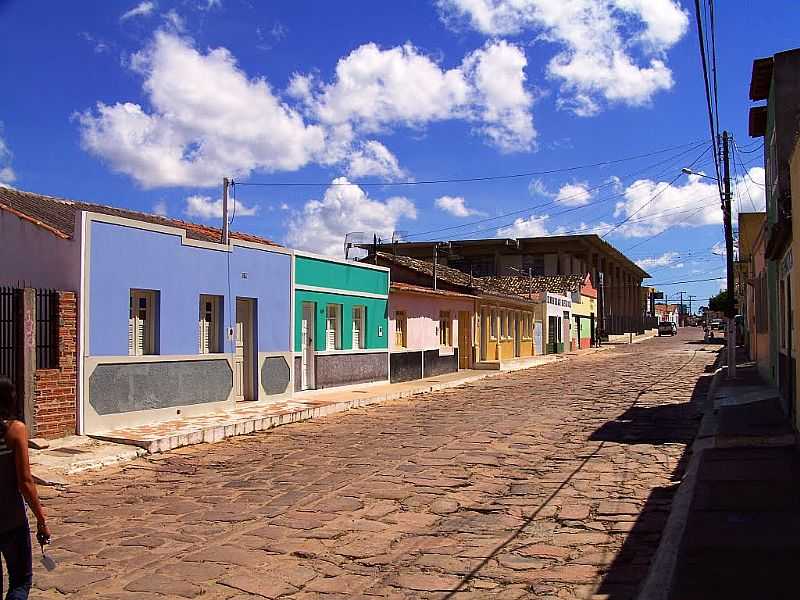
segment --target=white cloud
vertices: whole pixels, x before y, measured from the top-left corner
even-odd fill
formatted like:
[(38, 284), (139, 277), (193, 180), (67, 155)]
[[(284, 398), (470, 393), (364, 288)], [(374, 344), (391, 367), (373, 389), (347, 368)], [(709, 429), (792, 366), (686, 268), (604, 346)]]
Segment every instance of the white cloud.
[(16, 174), (11, 165), (13, 155), (8, 146), (2, 134), (2, 122), (0, 122), (0, 187), (10, 187), (10, 184), (16, 180)]
[(443, 196), (435, 199), (435, 206), (439, 209), (453, 216), (462, 218), (472, 216), (481, 215), (485, 215), (486, 213), (466, 206), (466, 202), (463, 197)]
[(289, 206), (287, 203), (283, 202), (280, 206), (280, 210), (287, 211), (291, 208)]
[(636, 264), (640, 267), (645, 270), (656, 267), (662, 267), (671, 266), (675, 268), (678, 268), (683, 265), (674, 261), (680, 256), (679, 253), (673, 251), (669, 251), (660, 256), (641, 259), (636, 261)]
[(467, 74), (474, 87), (475, 106), (474, 110), (478, 112), (478, 128), (499, 149), (506, 152), (531, 149), (536, 138), (531, 111), (532, 96), (525, 87), (527, 59), (521, 49), (504, 41), (498, 41), (472, 53), (465, 60), (462, 68)]
[[(614, 216), (622, 220), (630, 218), (629, 222), (618, 228), (615, 233), (628, 237), (643, 237), (657, 234), (671, 227), (698, 227), (708, 225), (721, 225), (722, 219), (717, 184), (712, 180), (694, 175), (689, 175), (685, 184), (671, 184), (646, 180), (638, 180), (625, 189), (623, 200), (616, 204)], [(733, 220), (736, 221), (738, 210), (752, 211), (751, 198), (757, 210), (763, 211), (765, 204), (764, 189), (751, 181), (750, 176), (756, 182), (764, 182), (764, 170), (760, 167), (754, 167), (744, 176), (739, 176), (732, 181)], [(751, 195), (747, 196), (748, 189)]]
[(471, 27), (488, 36), (513, 35), (531, 32), (541, 41), (557, 44), (562, 49), (547, 63), (548, 76), (562, 82), (558, 105), (582, 116), (590, 116), (602, 110), (602, 100), (636, 106), (648, 103), (656, 92), (671, 88), (673, 84), (672, 74), (664, 60), (664, 53), (683, 37), (689, 25), (687, 13), (676, 0), (572, 0), (568, 1), (540, 0), (439, 0), (438, 4), (444, 20), (451, 23), (466, 20)]
[(547, 215), (532, 215), (527, 218), (518, 218), (509, 226), (497, 229), (497, 237), (515, 238), (534, 237), (542, 237), (551, 235), (546, 226), (546, 222), (550, 217)]
[(157, 215), (164, 216), (168, 216), (168, 207), (165, 201), (162, 200), (155, 203), (153, 207), (153, 213)]
[(121, 22), (134, 17), (147, 16), (153, 12), (156, 7), (156, 2), (146, 0), (139, 3), (138, 5), (124, 13), (119, 17)]
[(287, 235), (287, 241), (290, 246), (333, 256), (343, 256), (343, 246), (345, 235), (350, 232), (363, 232), (370, 238), (375, 233), (387, 239), (396, 228), (397, 222), (402, 218), (416, 219), (416, 208), (412, 201), (404, 197), (392, 197), (382, 201), (369, 198), (366, 192), (357, 185), (350, 185), (346, 178), (342, 177), (333, 180), (333, 185), (328, 187), (321, 200), (311, 200), (306, 203), (302, 211), (296, 213), (290, 218)]
[(351, 150), (349, 154), (349, 164), (347, 170), (348, 176), (355, 178), (367, 176), (373, 176), (388, 180), (397, 180), (407, 176), (404, 170), (400, 167), (398, 159), (380, 142), (373, 140), (362, 143), (359, 148)]
[(581, 206), (586, 204), (592, 199), (592, 194), (586, 182), (577, 182), (563, 185), (555, 196), (557, 201), (568, 206)]
[[(186, 198), (185, 214), (191, 217), (197, 217), (205, 220), (218, 219), (222, 219), (223, 209), (222, 198), (215, 200), (208, 196), (198, 195), (193, 195)], [(249, 207), (237, 200), (235, 204), (229, 200), (229, 218), (237, 217), (254, 216), (257, 212), (257, 206)]]
[(100, 101), (94, 110), (88, 110), (78, 115), (83, 147), (108, 161), (115, 170), (128, 174), (146, 188), (158, 186), (213, 186), (224, 174), (242, 177), (257, 169), (271, 171), (299, 169), (309, 163), (324, 145), (324, 132), (320, 127), (305, 124), (300, 114), (282, 102), (264, 79), (249, 79), (226, 48), (217, 48), (201, 54), (186, 39), (160, 30), (148, 47), (131, 58), (131, 68), (144, 77), (144, 90), (148, 97), (151, 110), (130, 102), (108, 105)]
[(330, 83), (319, 82), (313, 75), (295, 74), (288, 87), (289, 94), (305, 103), (308, 109), (320, 122), (332, 126), (347, 125), (357, 132), (372, 133), (383, 131), (400, 125), (419, 129), (433, 122), (454, 119), (467, 120), (493, 144), (504, 151), (531, 149), (536, 136), (531, 112), (532, 96), (524, 87), (527, 59), (520, 48), (504, 41), (495, 41), (466, 56), (458, 68), (445, 69), (410, 43), (383, 50), (374, 43), (364, 44), (337, 62), (334, 80)]

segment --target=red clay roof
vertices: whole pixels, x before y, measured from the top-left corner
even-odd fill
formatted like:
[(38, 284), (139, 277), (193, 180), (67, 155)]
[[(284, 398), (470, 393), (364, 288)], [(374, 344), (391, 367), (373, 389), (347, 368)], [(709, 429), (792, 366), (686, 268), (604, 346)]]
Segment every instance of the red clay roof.
[[(213, 242), (221, 242), (221, 229), (147, 213), (55, 197), (0, 186), (0, 210), (4, 210), (41, 227), (62, 238), (68, 239), (73, 237), (76, 214), (81, 211), (85, 211), (131, 219), (153, 224), (183, 229), (189, 239)], [(238, 232), (231, 232), (230, 237), (244, 241), (279, 246), (275, 242), (259, 236)]]
[(399, 282), (392, 282), (390, 288), (392, 290), (399, 292), (415, 293), (419, 294), (449, 296), (465, 298), (474, 298), (477, 296), (446, 290), (433, 290), (432, 288)]

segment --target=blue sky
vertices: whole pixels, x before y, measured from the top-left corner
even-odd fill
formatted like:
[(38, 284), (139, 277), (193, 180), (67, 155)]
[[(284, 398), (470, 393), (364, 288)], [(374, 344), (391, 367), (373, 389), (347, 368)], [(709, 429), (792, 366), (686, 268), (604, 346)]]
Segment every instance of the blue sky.
[[(707, 126), (694, 20), (688, 0), (443, 0), (427, 2), (259, 2), (252, 0), (62, 2), (0, 1), (0, 86), (0, 183), (27, 190), (216, 224), (222, 176), (235, 178), (238, 209), (233, 227), (313, 250), (339, 254), (345, 232), (388, 235), (395, 230), (408, 232), (410, 239), (538, 235), (593, 230), (646, 267), (657, 283), (723, 276), (722, 231), (713, 181), (675, 176), (686, 163), (711, 173)], [(745, 0), (728, 0), (717, 5), (720, 125), (730, 130), (741, 149), (736, 202), (746, 210), (763, 207), (761, 152), (747, 134), (748, 87), (752, 60), (796, 45), (797, 12), (791, 0), (761, 3), (757, 14)], [(546, 171), (551, 173), (487, 181), (400, 186), (396, 182), (470, 178)], [(720, 289), (715, 281), (663, 286), (668, 293), (684, 290), (702, 299)], [(591, 168), (563, 169), (647, 155)]]

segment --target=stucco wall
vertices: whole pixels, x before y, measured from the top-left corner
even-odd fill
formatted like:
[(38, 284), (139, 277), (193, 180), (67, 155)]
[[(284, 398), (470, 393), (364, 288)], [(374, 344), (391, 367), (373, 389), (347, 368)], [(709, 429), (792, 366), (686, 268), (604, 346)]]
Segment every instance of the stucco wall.
[(295, 352), (302, 352), (302, 332), (303, 302), (315, 303), (315, 351), (322, 351), (326, 350), (326, 326), (327, 304), (341, 304), (341, 329), (340, 338), (342, 351), (352, 349), (352, 329), (353, 323), (352, 312), (353, 306), (365, 306), (365, 349), (383, 349), (388, 348), (387, 310), (387, 300), (323, 292), (312, 292), (297, 290), (295, 301)]
[(25, 287), (44, 288), (78, 292), (80, 285), (80, 242), (81, 232), (78, 222), (73, 239), (65, 240), (44, 229), (0, 209), (0, 239), (2, 246), (0, 253), (0, 285), (21, 285)]
[[(225, 329), (230, 327), (235, 315), (235, 298), (240, 297), (256, 299), (256, 349), (260, 352), (282, 352), (290, 350), (291, 268), (290, 255), (236, 246), (231, 253), (181, 244), (180, 236), (167, 234), (102, 222), (92, 222), (90, 243), (89, 298), (89, 342), (85, 352), (92, 356), (122, 356), (128, 354), (129, 293), (132, 288), (159, 291), (158, 320), (160, 324), (159, 346), (161, 355), (190, 355), (198, 353), (198, 327), (199, 295), (204, 294), (220, 295), (225, 299), (222, 317)], [(225, 339), (226, 352), (233, 352), (232, 341)]]
[(440, 311), (449, 311), (451, 319), (451, 339), (453, 347), (458, 346), (458, 311), (468, 311), (471, 315), (475, 305), (471, 300), (440, 296), (429, 296), (397, 292), (391, 292), (389, 300), (389, 330), (392, 334), (391, 344), (394, 349), (395, 311), (405, 311), (407, 315), (407, 349), (412, 350), (432, 349), (439, 347), (439, 335), (438, 331)]

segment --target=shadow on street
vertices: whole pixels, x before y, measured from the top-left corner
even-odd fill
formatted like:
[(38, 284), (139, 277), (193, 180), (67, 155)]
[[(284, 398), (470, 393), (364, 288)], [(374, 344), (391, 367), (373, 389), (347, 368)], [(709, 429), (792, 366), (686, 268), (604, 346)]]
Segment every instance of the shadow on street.
[[(654, 556), (674, 498), (691, 456), (691, 444), (696, 434), (711, 381), (712, 375), (707, 373), (698, 379), (689, 402), (672, 405), (659, 405), (650, 407), (634, 405), (613, 421), (609, 421), (595, 431), (590, 439), (623, 444), (658, 444), (677, 443), (686, 444), (686, 448), (671, 476), (672, 485), (653, 488), (630, 530), (622, 546), (600, 582), (597, 593), (606, 595), (609, 600), (626, 600), (635, 598), (646, 577)], [(664, 381), (663, 386), (649, 391), (669, 391), (669, 381)]]

